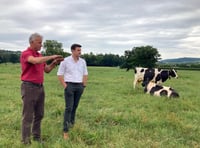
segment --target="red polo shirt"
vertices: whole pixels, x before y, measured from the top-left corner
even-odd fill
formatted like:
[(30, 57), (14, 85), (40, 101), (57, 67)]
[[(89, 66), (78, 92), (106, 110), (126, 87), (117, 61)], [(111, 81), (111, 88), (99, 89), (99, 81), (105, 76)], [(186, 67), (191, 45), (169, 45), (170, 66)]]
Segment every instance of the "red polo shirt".
[(22, 71), (21, 76), (21, 80), (23, 81), (27, 81), (39, 84), (43, 83), (44, 79), (44, 71), (45, 63), (39, 64), (33, 64), (28, 62), (28, 57), (30, 56), (37, 57), (41, 57), (42, 55), (38, 52), (34, 50), (33, 50), (30, 48), (28, 48), (28, 49), (22, 52), (20, 57), (21, 69)]

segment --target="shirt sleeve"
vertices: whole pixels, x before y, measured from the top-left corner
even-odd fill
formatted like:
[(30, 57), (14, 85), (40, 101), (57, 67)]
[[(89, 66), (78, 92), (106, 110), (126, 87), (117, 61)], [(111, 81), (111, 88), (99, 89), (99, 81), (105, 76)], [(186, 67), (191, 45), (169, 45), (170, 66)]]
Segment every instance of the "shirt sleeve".
[(22, 58), (23, 62), (28, 62), (28, 57), (30, 56), (34, 56), (32, 54), (28, 52), (24, 52), (22, 55)]
[(57, 73), (57, 75), (64, 75), (65, 70), (64, 61), (62, 61), (59, 66)]
[(84, 75), (88, 75), (87, 64), (86, 66), (86, 61), (84, 59)]

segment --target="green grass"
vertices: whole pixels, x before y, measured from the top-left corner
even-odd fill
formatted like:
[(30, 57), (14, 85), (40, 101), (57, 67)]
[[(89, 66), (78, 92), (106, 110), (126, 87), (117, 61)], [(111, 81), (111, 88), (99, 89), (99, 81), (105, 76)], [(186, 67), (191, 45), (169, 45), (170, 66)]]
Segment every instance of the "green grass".
[[(57, 69), (55, 69), (49, 74), (45, 74), (45, 90), (46, 94), (45, 107), (45, 116), (42, 122), (42, 136), (46, 139), (44, 145), (33, 142), (30, 147), (60, 148), (64, 147), (68, 148), (83, 148), (87, 147), (98, 148), (134, 148), (132, 147), (157, 148), (163, 147), (172, 148), (181, 148), (200, 147), (200, 94), (199, 71), (178, 71), (179, 79), (172, 79), (167, 81), (165, 85), (171, 86), (180, 93), (180, 99), (171, 99), (156, 97), (144, 94), (141, 85), (135, 91), (132, 86), (133, 78), (133, 70), (127, 72), (118, 68), (93, 67), (89, 67), (89, 77), (88, 84), (82, 97), (77, 112), (76, 125), (70, 132), (70, 140), (65, 142), (62, 138), (62, 128), (64, 105), (63, 90), (58, 81), (56, 75)], [(8, 65), (1, 64), (0, 69), (0, 147), (17, 148), (23, 147), (20, 142), (21, 138), (21, 117), (22, 103), (20, 93), (20, 65), (6, 64)]]

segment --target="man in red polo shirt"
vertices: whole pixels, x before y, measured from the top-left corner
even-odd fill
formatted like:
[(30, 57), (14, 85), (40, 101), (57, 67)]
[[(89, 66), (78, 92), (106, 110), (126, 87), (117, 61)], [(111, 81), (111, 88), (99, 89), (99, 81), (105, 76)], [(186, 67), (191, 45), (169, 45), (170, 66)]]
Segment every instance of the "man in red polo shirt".
[[(23, 106), (22, 117), (23, 115), (22, 124), (22, 142), (25, 144), (31, 144), (30, 136), (31, 134), (31, 128), (32, 130), (33, 140), (41, 142), (41, 121), (43, 117), (44, 113), (44, 103), (45, 95), (43, 86), (44, 76), (44, 72), (49, 73), (61, 60), (62, 62), (62, 56), (58, 55), (46, 56), (42, 56), (38, 51), (41, 49), (42, 45), (42, 37), (39, 33), (35, 33), (31, 35), (29, 39), (30, 47), (27, 48), (27, 50), (23, 51), (20, 58), (22, 74), (21, 72), (21, 78), (22, 82), (21, 87), (21, 93), (23, 102)], [(47, 65), (45, 61), (52, 60), (53, 60), (51, 64)]]

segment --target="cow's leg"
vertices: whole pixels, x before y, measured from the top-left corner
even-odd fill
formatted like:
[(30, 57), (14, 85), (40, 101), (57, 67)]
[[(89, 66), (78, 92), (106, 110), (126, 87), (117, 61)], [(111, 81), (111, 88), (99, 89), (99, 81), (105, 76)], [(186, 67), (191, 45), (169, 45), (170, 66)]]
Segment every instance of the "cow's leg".
[(135, 88), (137, 84), (137, 79), (135, 78), (133, 82), (133, 87), (135, 90)]

